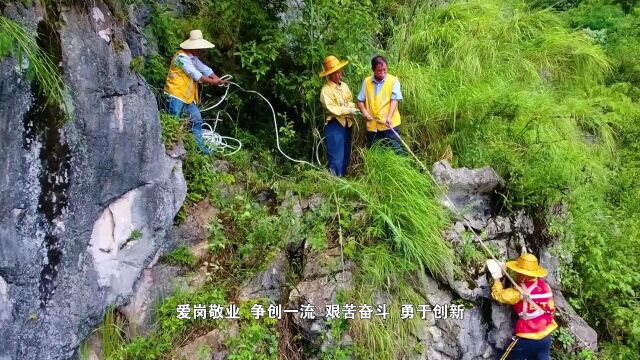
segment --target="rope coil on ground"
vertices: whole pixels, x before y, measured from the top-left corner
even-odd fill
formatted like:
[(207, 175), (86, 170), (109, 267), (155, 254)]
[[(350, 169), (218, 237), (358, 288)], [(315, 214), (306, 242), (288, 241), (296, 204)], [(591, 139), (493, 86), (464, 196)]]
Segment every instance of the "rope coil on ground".
[[(267, 103), (272, 112), (272, 116), (275, 130), (276, 144), (278, 151), (286, 158), (291, 161), (309, 165), (314, 168), (317, 167), (309, 162), (292, 158), (281, 149), (279, 135), (279, 130), (275, 111), (272, 105), (268, 100), (268, 99), (258, 92), (251, 90), (247, 90), (236, 83), (228, 80), (233, 77), (230, 75), (226, 75), (219, 78), (222, 80), (227, 80), (227, 85), (218, 85), (226, 88), (225, 93), (219, 101), (212, 105), (203, 108), (201, 111), (209, 111), (220, 105), (225, 100), (229, 93), (230, 86), (232, 85), (236, 87), (240, 90), (246, 93), (252, 93), (257, 95)], [(212, 141), (214, 145), (218, 142), (218, 143), (233, 147), (228, 142), (237, 143), (240, 145), (233, 153), (237, 152), (241, 146), (241, 142), (237, 139), (234, 138), (221, 136), (215, 132), (215, 124), (212, 129), (210, 125), (207, 133), (208, 139), (207, 141)], [(221, 121), (217, 116), (216, 121)], [(204, 130), (203, 132), (203, 139), (204, 137)]]

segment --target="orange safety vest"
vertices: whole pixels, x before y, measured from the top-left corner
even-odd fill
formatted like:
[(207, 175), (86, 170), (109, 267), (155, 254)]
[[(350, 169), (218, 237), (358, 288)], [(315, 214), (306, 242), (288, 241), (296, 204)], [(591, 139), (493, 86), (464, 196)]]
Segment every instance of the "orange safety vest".
[[(395, 82), (398, 81), (397, 77), (387, 74), (381, 89), (376, 96), (375, 93), (375, 87), (373, 81), (373, 76), (367, 77), (364, 82), (365, 84), (365, 105), (369, 114), (375, 119), (367, 121), (367, 131), (373, 132), (386, 130), (390, 129), (384, 124), (384, 122), (390, 110), (391, 100), (391, 95)], [(401, 122), (399, 110), (397, 107), (391, 119), (393, 127), (398, 126)]]
[[(557, 324), (554, 319), (555, 306), (552, 293), (548, 284), (543, 279), (537, 278), (529, 282), (521, 284), (521, 287), (528, 296), (529, 294), (530, 303), (524, 298), (517, 303), (513, 305), (513, 310), (517, 313), (519, 318), (516, 323), (515, 328), (515, 335), (519, 337), (538, 340), (543, 338), (557, 328)], [(536, 303), (543, 311), (539, 310), (530, 302)]]
[(166, 80), (164, 91), (169, 94), (179, 99), (187, 104), (190, 104), (194, 102), (197, 104), (199, 102), (198, 89), (198, 83), (180, 68), (177, 65), (175, 61), (177, 56), (181, 54), (187, 55), (186, 53), (180, 50), (175, 53), (172, 59), (169, 71)]

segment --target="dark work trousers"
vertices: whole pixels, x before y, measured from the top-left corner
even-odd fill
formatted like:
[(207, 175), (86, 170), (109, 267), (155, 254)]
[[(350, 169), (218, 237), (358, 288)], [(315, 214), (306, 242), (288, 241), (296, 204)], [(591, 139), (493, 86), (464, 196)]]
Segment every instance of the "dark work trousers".
[(331, 173), (337, 176), (344, 176), (350, 161), (352, 140), (352, 127), (343, 127), (337, 120), (333, 119), (328, 122), (325, 126), (325, 139), (327, 148), (329, 169)]
[(504, 351), (498, 355), (496, 359), (501, 360), (549, 360), (550, 358), (551, 334), (542, 339), (536, 340), (528, 339), (514, 336), (510, 344), (506, 347)]
[(403, 147), (399, 137), (399, 127), (397, 126), (393, 129), (395, 133), (390, 129), (381, 131), (373, 132), (367, 131), (367, 137), (368, 147), (372, 147), (375, 143), (379, 142), (381, 145), (390, 147), (396, 154), (403, 155), (407, 155)]

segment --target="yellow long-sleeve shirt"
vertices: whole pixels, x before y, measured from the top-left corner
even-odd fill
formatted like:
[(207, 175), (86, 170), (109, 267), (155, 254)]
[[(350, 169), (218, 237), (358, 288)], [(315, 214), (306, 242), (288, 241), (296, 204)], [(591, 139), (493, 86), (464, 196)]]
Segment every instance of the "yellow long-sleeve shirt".
[(492, 288), (492, 297), (497, 301), (501, 303), (506, 304), (513, 305), (517, 303), (522, 299), (522, 295), (514, 288), (504, 288), (500, 279), (494, 281)]
[(353, 101), (353, 96), (347, 84), (341, 81), (341, 84), (337, 84), (330, 80), (329, 79), (321, 89), (320, 100), (327, 112), (326, 122), (330, 121), (332, 118), (336, 118), (343, 127), (351, 127), (353, 123), (353, 118), (352, 114), (357, 110)]

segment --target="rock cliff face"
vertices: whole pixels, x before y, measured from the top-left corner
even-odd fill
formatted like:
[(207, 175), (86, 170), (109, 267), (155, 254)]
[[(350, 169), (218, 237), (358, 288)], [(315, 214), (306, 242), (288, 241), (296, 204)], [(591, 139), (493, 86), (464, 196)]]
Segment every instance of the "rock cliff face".
[[(433, 311), (433, 316), (427, 316), (414, 330), (410, 342), (414, 345), (405, 350), (404, 360), (474, 360), (495, 358), (498, 351), (506, 346), (513, 335), (513, 327), (516, 319), (510, 306), (501, 305), (491, 299), (489, 278), (482, 263), (465, 266), (463, 279), (457, 279), (450, 283), (440, 283), (427, 274), (421, 273), (415, 274), (414, 288), (426, 301)], [(486, 232), (485, 243), (497, 251), (501, 259), (514, 258), (524, 251), (537, 254), (543, 266), (550, 270), (547, 280), (554, 291), (554, 297), (558, 311), (556, 318), (561, 325), (568, 327), (579, 342), (578, 346), (597, 350), (597, 334), (572, 310), (561, 293), (558, 278), (558, 262), (536, 239), (536, 228), (531, 217), (522, 211), (511, 216), (498, 216), (496, 191), (504, 182), (490, 167), (479, 169), (453, 168), (446, 162), (439, 162), (433, 165), (433, 177), (447, 190), (441, 194), (441, 204), (461, 213), (442, 236), (459, 249), (465, 235), (472, 228), (478, 233)], [(333, 248), (319, 254), (309, 249), (305, 250), (303, 270), (300, 281), (288, 292), (283, 282), (277, 280), (288, 268), (286, 257), (282, 254), (263, 272), (257, 274), (242, 286), (243, 299), (268, 297), (273, 301), (288, 302), (290, 307), (296, 309), (305, 303), (314, 304), (316, 308), (315, 320), (307, 320), (295, 315), (293, 321), (303, 337), (324, 347), (330, 344), (331, 340), (323, 309), (326, 304), (335, 304), (337, 289), (351, 289), (354, 265), (348, 261), (343, 267), (329, 264), (340, 264), (340, 248)], [(457, 301), (466, 303), (461, 316), (442, 310), (437, 316), (434, 309), (453, 304)], [(286, 200), (282, 205), (291, 207), (293, 211), (301, 213), (308, 210), (298, 205), (310, 201), (293, 197)], [(340, 343), (347, 346), (352, 341), (346, 332), (346, 338), (339, 339)], [(378, 299), (388, 298), (387, 294), (379, 294)], [(471, 239), (476, 244), (479, 239)], [(377, 305), (385, 303), (383, 299)]]
[(0, 303), (0, 359), (67, 359), (73, 357), (80, 342), (100, 321), (107, 305), (122, 303), (131, 293), (134, 283), (157, 254), (185, 197), (185, 186), (180, 163), (166, 155), (161, 139), (156, 99), (143, 81), (128, 69), (131, 56), (125, 37), (135, 35), (123, 33), (105, 4), (97, 0), (93, 6), (30, 8), (9, 4), (4, 9), (4, 14), (38, 31), (38, 43), (50, 53), (58, 64), (65, 80), (71, 86), (74, 111), (70, 119), (66, 120), (60, 110), (40, 96), (36, 84), (29, 82), (14, 58), (0, 60)]

